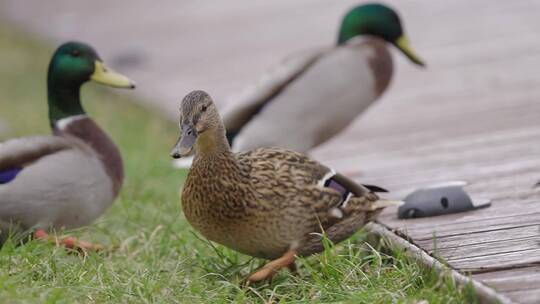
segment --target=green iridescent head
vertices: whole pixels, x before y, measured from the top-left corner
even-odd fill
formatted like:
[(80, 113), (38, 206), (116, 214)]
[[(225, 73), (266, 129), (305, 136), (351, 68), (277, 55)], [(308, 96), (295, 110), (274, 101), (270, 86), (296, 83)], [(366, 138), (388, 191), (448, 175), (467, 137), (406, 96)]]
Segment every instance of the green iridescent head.
[(86, 44), (78, 42), (69, 42), (61, 45), (54, 53), (49, 65), (47, 82), (48, 86), (49, 116), (51, 124), (63, 118), (84, 113), (80, 101), (80, 87), (85, 83), (89, 81), (94, 81), (108, 86), (124, 88), (134, 88), (136, 84), (128, 78), (116, 72), (105, 66), (97, 53), (93, 48)]
[(382, 39), (394, 45), (410, 59), (413, 63), (423, 66), (425, 65), (420, 59), (410, 48), (399, 17), (394, 10), (384, 5), (375, 3), (371, 4), (366, 4), (355, 7), (348, 12), (343, 18), (338, 37), (338, 45), (344, 44), (349, 40), (360, 35), (371, 35)]

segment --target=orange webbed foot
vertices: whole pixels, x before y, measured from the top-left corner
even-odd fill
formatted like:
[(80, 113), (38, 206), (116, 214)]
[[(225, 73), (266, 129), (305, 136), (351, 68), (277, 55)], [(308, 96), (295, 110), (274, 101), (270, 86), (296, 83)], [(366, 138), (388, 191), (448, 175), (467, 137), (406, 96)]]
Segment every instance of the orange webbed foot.
[(50, 235), (46, 232), (41, 229), (35, 231), (34, 234), (35, 238), (53, 243), (57, 246), (62, 246), (66, 248), (73, 249), (81, 252), (92, 251), (98, 251), (103, 250), (103, 246), (99, 244), (93, 244), (93, 243), (77, 239), (77, 238), (69, 236), (68, 237), (60, 238)]
[(293, 273), (296, 272), (295, 257), (295, 251), (289, 250), (281, 257), (268, 263), (259, 270), (249, 276), (247, 280), (247, 284), (253, 283), (257, 283), (266, 280), (271, 280), (276, 273), (283, 268), (288, 267)]

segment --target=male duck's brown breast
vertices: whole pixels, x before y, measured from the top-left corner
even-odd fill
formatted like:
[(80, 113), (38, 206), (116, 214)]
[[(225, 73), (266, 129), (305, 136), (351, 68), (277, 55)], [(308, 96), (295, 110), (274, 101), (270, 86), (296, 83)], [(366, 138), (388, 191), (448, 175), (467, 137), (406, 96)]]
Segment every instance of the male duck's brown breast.
[(375, 38), (365, 38), (360, 44), (360, 46), (367, 46), (373, 49), (374, 52), (373, 55), (368, 58), (368, 62), (374, 76), (375, 82), (375, 92), (379, 97), (388, 86), (390, 82), (393, 72), (393, 64), (391, 55), (387, 47), (387, 43), (381, 39)]
[(124, 173), (123, 168), (123, 163), (121, 155), (117, 147), (107, 134), (103, 131), (99, 127), (93, 120), (88, 117), (81, 117), (83, 118), (74, 119), (63, 127), (62, 129), (55, 129), (55, 134), (60, 135), (64, 134), (77, 137), (90, 146), (95, 151), (102, 163), (107, 174), (110, 178), (112, 182), (112, 191), (115, 198), (118, 194), (123, 182)]

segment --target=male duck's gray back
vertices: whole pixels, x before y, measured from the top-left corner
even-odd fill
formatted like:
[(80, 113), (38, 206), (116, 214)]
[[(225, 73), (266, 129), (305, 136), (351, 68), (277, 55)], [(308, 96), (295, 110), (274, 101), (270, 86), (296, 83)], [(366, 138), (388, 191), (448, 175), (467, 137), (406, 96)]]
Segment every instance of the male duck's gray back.
[(303, 58), (288, 59), (281, 66), (291, 66), (277, 68), (267, 75), (237, 100), (231, 100), (231, 105), (224, 109), (224, 121), (228, 136), (234, 151), (241, 151), (264, 146), (277, 146), (304, 152), (326, 141), (344, 129), (360, 114), (379, 98), (388, 86), (393, 72), (392, 61), (387, 45), (392, 43), (413, 62), (419, 65), (424, 65), (410, 49), (398, 16), (391, 8), (378, 4), (366, 4), (354, 8), (347, 13), (342, 22), (336, 47), (302, 54)]
[(13, 180), (0, 186), (0, 220), (5, 223), (15, 222), (25, 229), (73, 228), (89, 224), (100, 215), (109, 207), (116, 195), (112, 186), (115, 182), (108, 174), (98, 156), (92, 149), (83, 142), (75, 138), (68, 139), (61, 137), (33, 137), (10, 140), (0, 145), (0, 159), (6, 156), (6, 152), (13, 146), (25, 146), (29, 148), (21, 152), (31, 154), (43, 152), (46, 144), (57, 143), (63, 145), (53, 153), (43, 155), (29, 163), (11, 163), (18, 167), (24, 167)]
[(241, 129), (233, 143), (233, 149), (237, 151), (244, 151), (260, 147), (279, 146), (298, 151), (305, 152), (331, 138), (348, 126), (356, 117), (370, 106), (382, 93), (389, 84), (392, 73), (392, 61), (388, 50), (382, 41), (373, 38), (359, 37), (345, 46), (337, 48), (331, 52), (323, 54), (304, 71), (301, 76), (297, 77), (286, 86), (272, 100), (267, 102), (257, 115)]

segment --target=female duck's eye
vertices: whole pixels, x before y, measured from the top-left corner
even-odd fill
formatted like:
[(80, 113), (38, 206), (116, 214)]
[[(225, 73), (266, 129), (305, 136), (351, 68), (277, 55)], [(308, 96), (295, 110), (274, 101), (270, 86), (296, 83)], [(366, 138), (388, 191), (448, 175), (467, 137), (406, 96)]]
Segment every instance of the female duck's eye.
[(207, 106), (202, 106), (201, 111), (204, 112), (207, 110)]
[(78, 50), (73, 50), (71, 53), (72, 56), (74, 57), (78, 57), (80, 55), (80, 51)]

